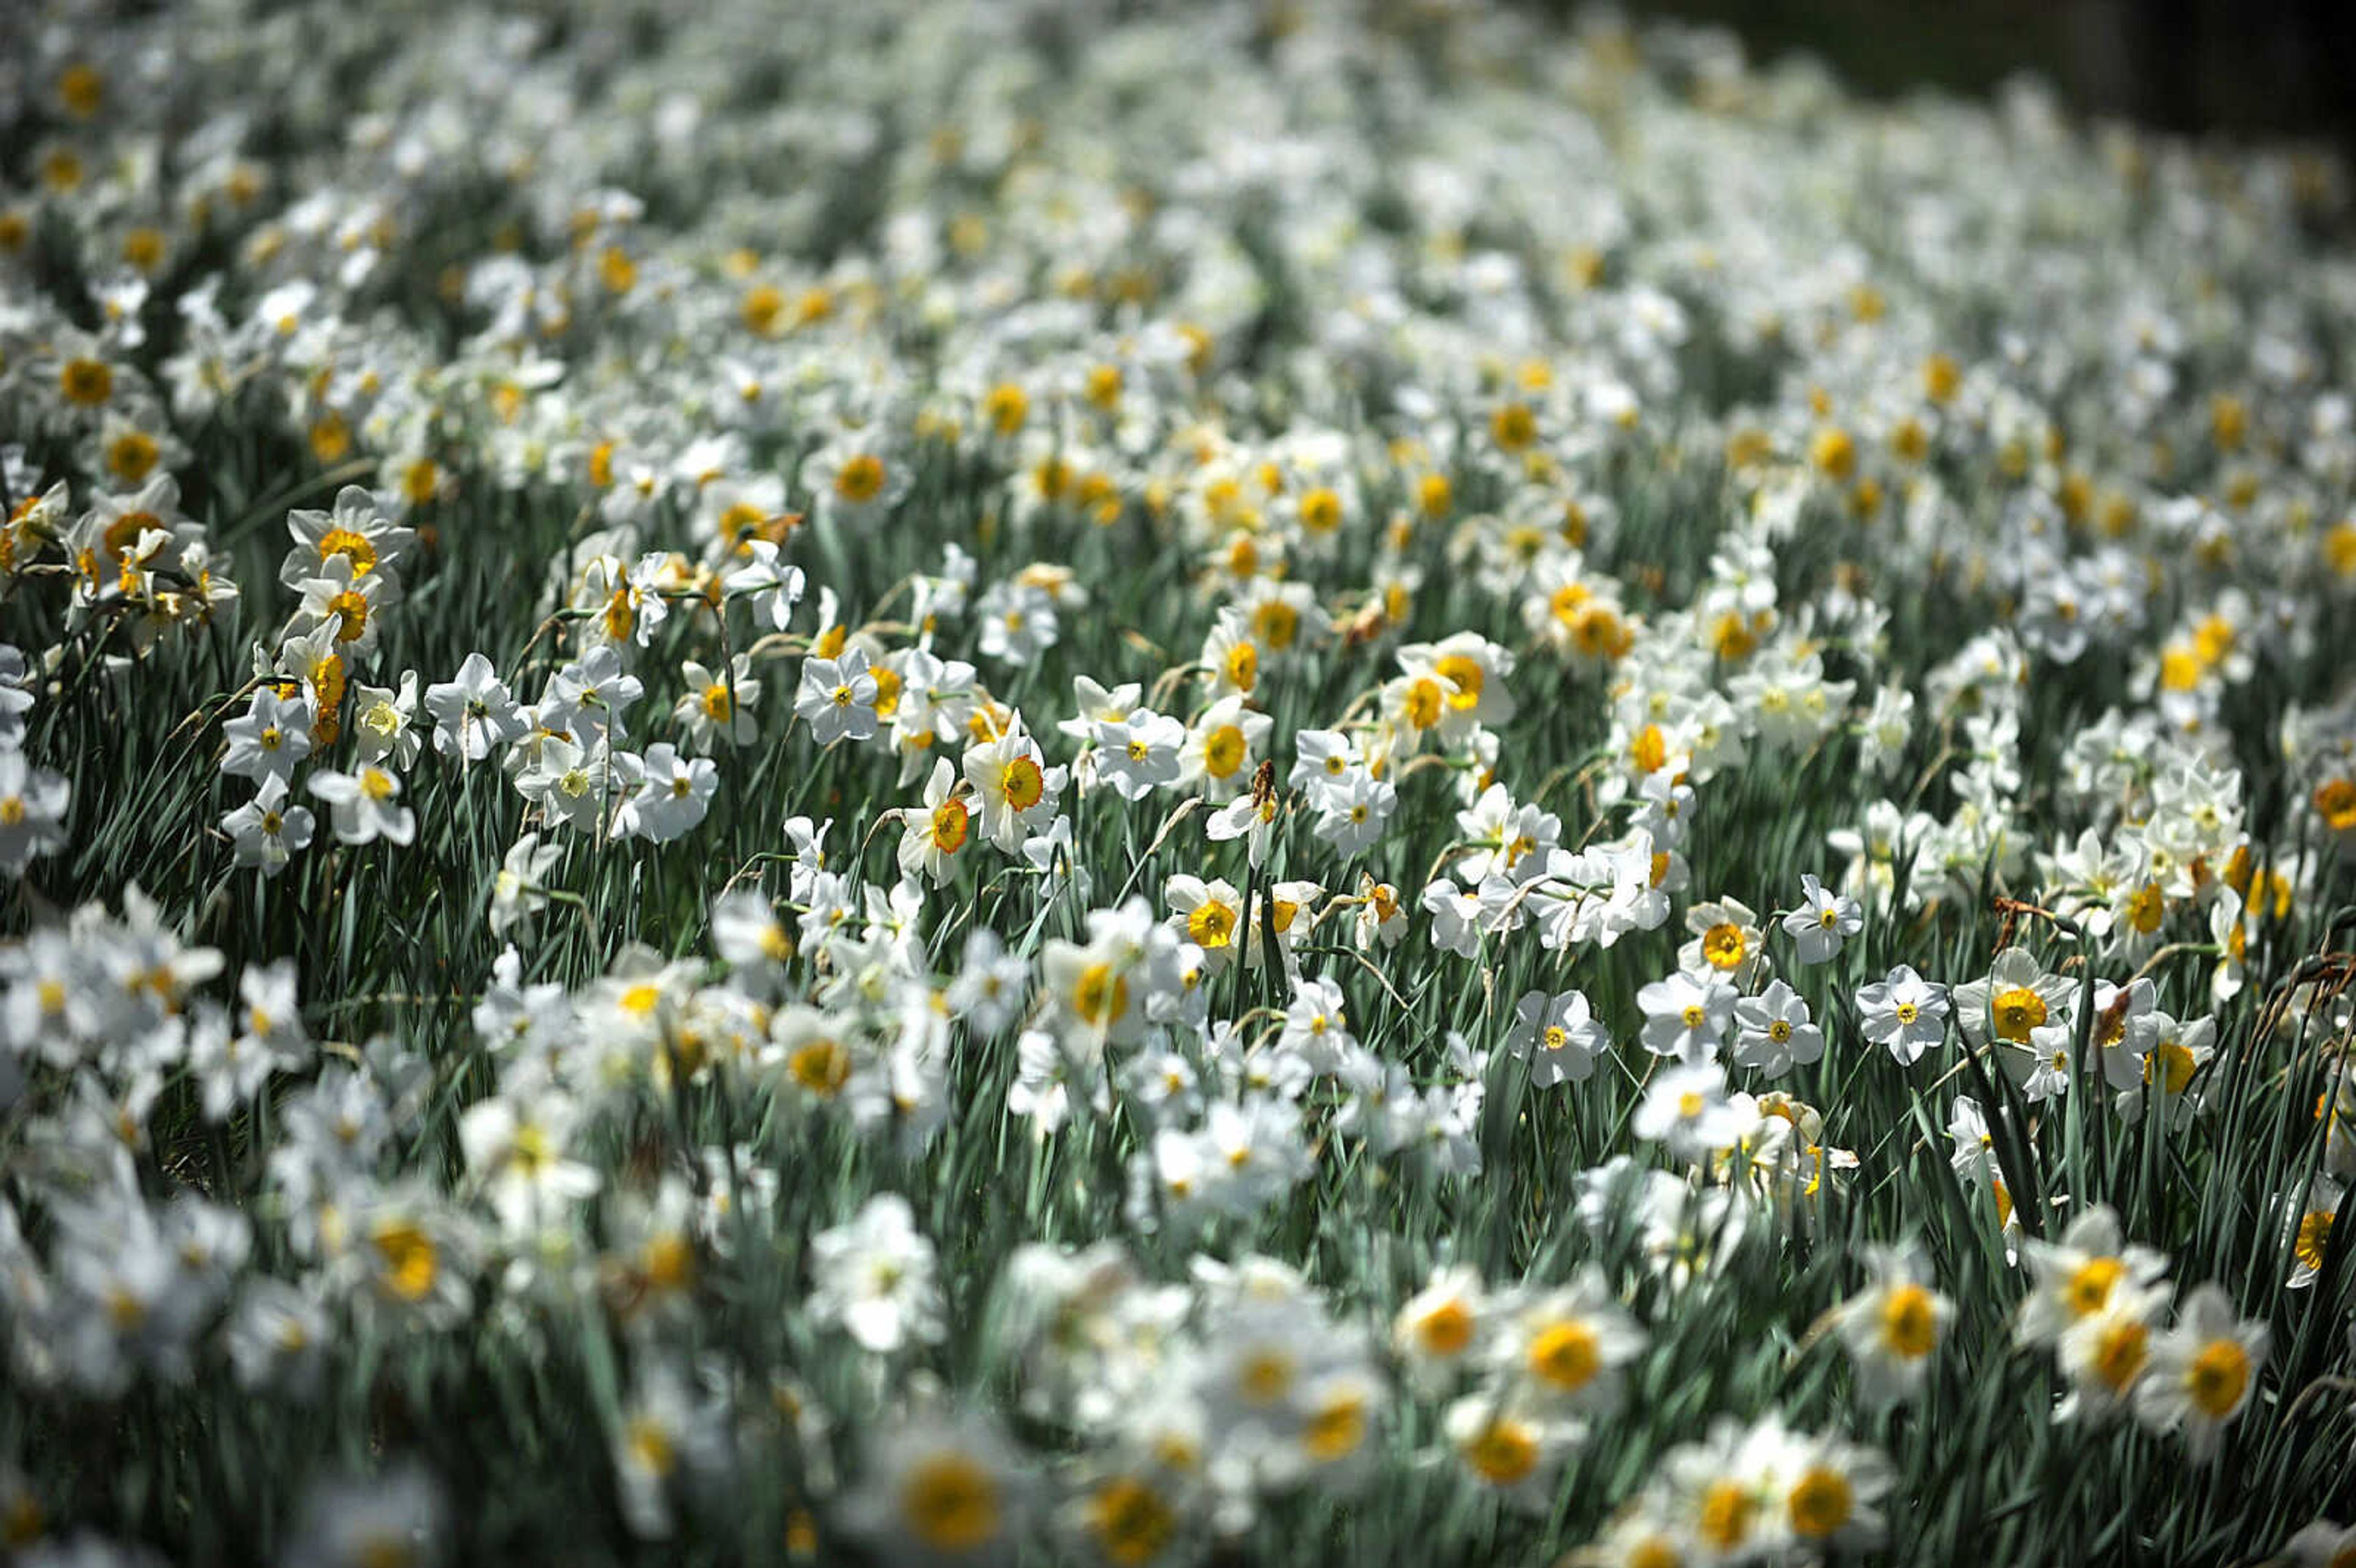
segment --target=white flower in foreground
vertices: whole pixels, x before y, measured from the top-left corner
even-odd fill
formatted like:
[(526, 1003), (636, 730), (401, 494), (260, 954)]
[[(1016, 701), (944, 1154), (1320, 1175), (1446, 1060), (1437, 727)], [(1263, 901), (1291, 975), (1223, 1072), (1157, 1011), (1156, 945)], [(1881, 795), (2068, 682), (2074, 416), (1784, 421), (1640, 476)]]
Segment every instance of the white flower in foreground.
[(1803, 895), (1801, 904), (1783, 918), (1783, 928), (1794, 940), (1796, 960), (1804, 965), (1826, 962), (1839, 952), (1847, 940), (1862, 930), (1863, 915), (1856, 899), (1826, 889), (1813, 873), (1802, 877)]
[(412, 811), (395, 804), (402, 787), (398, 777), (373, 763), (363, 763), (354, 774), (321, 769), (307, 781), (311, 795), (331, 805), (334, 833), (342, 843), (363, 845), (380, 837), (404, 847), (413, 839), (415, 823)]
[(1012, 854), (1022, 849), (1025, 838), (1044, 828), (1056, 811), (1056, 799), (1066, 781), (1066, 771), (1062, 765), (1047, 766), (1038, 745), (1017, 725), (995, 739), (972, 744), (964, 753), (961, 771), (973, 790), (972, 801), (985, 835), (1001, 850)]
[(1298, 1056), (1318, 1072), (1335, 1072), (1357, 1043), (1348, 1029), (1345, 998), (1337, 983), (1321, 977), (1298, 980), (1277, 1042), (1278, 1050)]
[(1758, 996), (1742, 998), (1735, 1005), (1736, 1040), (1731, 1053), (1734, 1063), (1775, 1076), (1821, 1059), (1824, 1046), (1823, 1031), (1813, 1023), (1805, 1001), (1782, 979), (1775, 979)]
[(895, 853), (904, 878), (926, 877), (937, 886), (946, 883), (954, 874), (959, 854), (970, 839), (970, 814), (958, 782), (956, 767), (948, 757), (936, 758), (924, 795), (922, 806), (901, 809), (902, 837)]
[(1875, 1277), (1872, 1285), (1837, 1307), (1837, 1331), (1851, 1358), (1858, 1397), (1867, 1404), (1884, 1404), (1918, 1395), (1953, 1310), (1951, 1303), (1925, 1282), (1923, 1265), (1918, 1257), (1890, 1248), (1872, 1248), (1867, 1257)]
[(1883, 1046), (1901, 1063), (1911, 1066), (1932, 1046), (1944, 1038), (1949, 1005), (1942, 988), (1922, 977), (1911, 965), (1900, 965), (1890, 970), (1885, 980), (1861, 988), (1856, 997), (1861, 1029), (1867, 1041)]
[(1515, 1379), (1515, 1385), (1535, 1406), (1590, 1417), (1608, 1415), (1619, 1410), (1623, 1398), (1623, 1367), (1642, 1353), (1647, 1341), (1644, 1330), (1614, 1295), (1600, 1270), (1590, 1264), (1567, 1286), (1519, 1294), (1506, 1303), (1492, 1357), (1498, 1370)]
[(283, 697), (267, 688), (256, 692), (247, 713), (222, 725), (222, 733), (229, 745), (220, 767), (223, 773), (259, 781), (268, 779), (291, 780), (295, 765), (310, 753), (313, 744), (314, 709), (307, 696)]
[(716, 1403), (699, 1399), (688, 1377), (676, 1366), (655, 1360), (639, 1371), (636, 1392), (621, 1414), (610, 1442), (622, 1511), (633, 1532), (648, 1541), (668, 1538), (675, 1527), (671, 1496), (682, 1481), (706, 1479), (728, 1450), (729, 1435), (717, 1419)]
[(886, 1355), (914, 1342), (936, 1343), (945, 1336), (939, 1296), (935, 1282), (936, 1256), (932, 1243), (914, 1228), (912, 1210), (904, 1197), (882, 1192), (870, 1199), (852, 1221), (819, 1233), (811, 1243), (815, 1286), (809, 1299), (810, 1315), (819, 1323), (842, 1328), (862, 1349)]
[(1543, 1088), (1569, 1082), (1583, 1082), (1592, 1074), (1595, 1058), (1611, 1048), (1609, 1030), (1592, 1018), (1590, 1004), (1582, 993), (1574, 989), (1551, 996), (1540, 991), (1528, 992), (1517, 1002), (1515, 1021), (1501, 1042), (1504, 1052), (1516, 1060), (1529, 1060), (1531, 1084)]
[(1712, 977), (1699, 977), (1679, 973), (1644, 986), (1638, 994), (1638, 1003), (1647, 1017), (1641, 1038), (1646, 1049), (1657, 1055), (1674, 1056), (1689, 1064), (1713, 1061), (1731, 1019), (1738, 997), (1733, 988)]
[(914, 1565), (996, 1563), (1011, 1558), (1029, 1511), (1030, 1489), (1015, 1466), (1014, 1450), (993, 1424), (982, 1418), (916, 1416), (887, 1428), (873, 1442), (858, 1481), (839, 1504), (844, 1531), (871, 1544), (879, 1562)]
[(594, 1193), (601, 1183), (597, 1171), (588, 1165), (563, 1157), (565, 1143), (578, 1119), (577, 1106), (560, 1091), (548, 1090), (528, 1096), (498, 1094), (475, 1104), (462, 1115), (458, 1133), (468, 1168), (503, 1223), (512, 1231), (560, 1224), (567, 1218), (569, 1203)]
[(479, 652), (470, 653), (451, 681), (427, 687), (423, 704), (435, 721), (434, 742), (437, 753), (455, 756), (468, 763), (485, 759), (493, 747), (519, 738), (527, 728), (523, 716), (488, 659)]
[(2140, 1290), (2158, 1284), (2165, 1275), (2169, 1260), (2150, 1248), (2125, 1244), (2116, 1214), (2106, 1206), (2096, 1205), (2077, 1216), (2056, 1242), (2029, 1237), (2020, 1245), (2036, 1285), (2019, 1307), (2015, 1337), (2021, 1345), (2045, 1344), (2057, 1339), (2069, 1328), (2105, 1307), (2118, 1289)]
[(2356, 1563), (2356, 1526), (2342, 1526), (2329, 1519), (2318, 1519), (2297, 1531), (2283, 1549), (2283, 1556), (2296, 1568), (2348, 1568)]
[(1716, 1149), (1730, 1147), (1755, 1119), (1728, 1101), (1724, 1075), (1719, 1068), (1707, 1062), (1659, 1071), (1634, 1114), (1631, 1126), (1636, 1137), (1664, 1144), (1674, 1157), (1686, 1160), (1699, 1160)]
[(294, 855), (309, 846), (316, 825), (313, 815), (305, 806), (289, 802), (290, 786), (284, 778), (266, 778), (254, 799), (223, 816), (220, 827), (231, 837), (237, 866), (261, 869), (265, 877), (275, 877)]
[(1478, 1270), (1464, 1264), (1437, 1266), (1425, 1288), (1405, 1303), (1392, 1322), (1392, 1344), (1412, 1379), (1426, 1391), (1444, 1391), (1456, 1372), (1467, 1364), (1483, 1342), (1490, 1327), (1487, 1296)]
[(2215, 1449), (2224, 1426), (2234, 1420), (2250, 1401), (2268, 1346), (2269, 1329), (2264, 1321), (2241, 1319), (2222, 1288), (2205, 1283), (2192, 1291), (2172, 1328), (2159, 1337), (2151, 1349), (2150, 1365), (2136, 1393), (2136, 1413), (2147, 1425), (2162, 1432), (2181, 1424), (2192, 1456), (2206, 1459)]
[(1468, 1479), (1513, 1506), (1538, 1510), (1547, 1507), (1561, 1466), (1583, 1430), (1577, 1422), (1558, 1419), (1520, 1402), (1502, 1402), (1491, 1393), (1471, 1393), (1451, 1403), (1442, 1416), (1442, 1430)]
[(727, 576), (723, 586), (729, 598), (744, 598), (755, 620), (766, 621), (777, 631), (785, 630), (805, 590), (805, 575), (798, 566), (778, 564), (778, 545), (766, 539), (747, 539), (739, 547), (752, 559)]
[(741, 747), (757, 741), (760, 724), (755, 710), (764, 683), (752, 676), (750, 656), (739, 653), (725, 669), (715, 670), (695, 660), (684, 661), (683, 671), (686, 688), (674, 707), (674, 716), (700, 746), (709, 748), (722, 741)]
[(809, 725), (819, 744), (829, 747), (841, 740), (862, 741), (873, 738), (880, 727), (876, 712), (877, 687), (865, 651), (853, 647), (838, 659), (809, 658), (803, 664), (795, 705), (795, 714)]
[(354, 1565), (384, 1563), (431, 1564), (442, 1560), (446, 1510), (439, 1488), (430, 1474), (413, 1463), (402, 1463), (376, 1476), (313, 1485), (281, 1559), (284, 1568), (350, 1568)]
[(510, 848), (495, 880), (488, 915), (489, 927), (494, 936), (503, 936), (514, 926), (543, 910), (549, 901), (545, 881), (562, 852), (558, 843), (541, 844), (538, 833), (526, 833)]
[(609, 803), (631, 785), (602, 736), (586, 747), (557, 735), (540, 740), (533, 757), (515, 775), (515, 786), (523, 796), (544, 810), (549, 827), (560, 823), (583, 833), (594, 833), (605, 817)]
[(1140, 708), (1119, 720), (1094, 721), (1088, 734), (1095, 746), (1095, 777), (1129, 802), (1142, 799), (1154, 789), (1176, 784), (1181, 773), (1180, 753), (1186, 741), (1186, 727), (1177, 719)]
[(2103, 1306), (2074, 1322), (2059, 1337), (2057, 1360), (2072, 1383), (2072, 1392), (2057, 1409), (2057, 1418), (2095, 1423), (2105, 1421), (2126, 1408), (2150, 1371), (2154, 1320), (2168, 1294), (2165, 1286), (2125, 1286), (2110, 1292)]
[(1397, 804), (1396, 788), (1390, 784), (1365, 773), (1355, 773), (1328, 793), (1313, 832), (1345, 858), (1356, 856), (1379, 841)]
[(355, 681), (351, 686), (353, 721), (348, 729), (363, 762), (389, 762), (395, 768), (407, 769), (414, 763), (424, 743), (413, 722), (419, 701), (417, 672), (411, 670), (402, 674), (397, 688), (377, 688)]
[(1240, 795), (1210, 816), (1205, 825), (1206, 837), (1215, 842), (1227, 842), (1240, 837), (1246, 841), (1248, 865), (1256, 869), (1264, 863), (1269, 838), (1280, 810), (1280, 798), (1271, 790), (1263, 795), (1250, 792)]
[(543, 731), (564, 733), (584, 745), (600, 739), (626, 735), (626, 713), (644, 694), (643, 683), (625, 671), (619, 651), (610, 644), (599, 644), (551, 677), (539, 707), (539, 722)]
[(711, 759), (682, 757), (669, 741), (651, 745), (640, 760), (638, 786), (617, 814), (616, 830), (619, 835), (641, 837), (659, 842), (669, 842), (701, 824), (717, 787), (717, 766)]

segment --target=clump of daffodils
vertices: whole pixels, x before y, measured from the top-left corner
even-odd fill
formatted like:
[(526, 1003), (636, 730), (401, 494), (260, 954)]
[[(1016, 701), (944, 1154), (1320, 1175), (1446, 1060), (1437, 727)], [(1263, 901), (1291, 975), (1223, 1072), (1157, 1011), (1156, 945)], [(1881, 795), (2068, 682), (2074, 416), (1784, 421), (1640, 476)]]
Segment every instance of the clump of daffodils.
[[(555, 20), (296, 4), (44, 10), (0, 101), (0, 1552), (30, 1563), (263, 1554), (306, 1565), (680, 1553), (760, 1562), (1189, 1563), (1391, 1558), (1668, 1564), (2335, 1557), (2349, 1185), (2356, 1180), (2356, 1009), (2344, 921), (2356, 848), (2356, 456), (2343, 169), (2319, 153), (2208, 147), (2071, 117), (2025, 83), (1993, 102), (1858, 103), (1812, 66), (1753, 67), (1723, 33), (1435, 5), (817, 6), (789, 28), (741, 0), (672, 17), (608, 0)], [(2179, 1444), (2202, 1477), (2153, 1501), (2150, 1456)]]

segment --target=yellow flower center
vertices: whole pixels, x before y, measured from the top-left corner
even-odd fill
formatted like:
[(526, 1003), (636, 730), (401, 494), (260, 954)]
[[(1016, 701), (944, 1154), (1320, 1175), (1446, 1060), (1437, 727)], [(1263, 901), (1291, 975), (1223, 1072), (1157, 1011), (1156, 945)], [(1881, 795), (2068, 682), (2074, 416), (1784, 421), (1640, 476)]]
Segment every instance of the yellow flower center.
[(1044, 777), (1038, 763), (1028, 756), (1019, 756), (1006, 764), (1001, 774), (1001, 790), (1010, 806), (1018, 812), (1026, 811), (1038, 805), (1044, 795)]
[(2147, 1359), (2148, 1329), (2143, 1323), (2122, 1321), (2106, 1327), (2099, 1339), (2093, 1361), (2094, 1374), (2114, 1392), (2124, 1392), (2139, 1378)]
[(1570, 1393), (1585, 1387), (1601, 1368), (1599, 1339), (1587, 1324), (1571, 1319), (1548, 1326), (1532, 1339), (1526, 1360), (1533, 1376), (1558, 1390)]
[(1330, 487), (1319, 486), (1306, 492), (1300, 497), (1299, 517), (1303, 528), (1313, 535), (1329, 535), (1338, 528), (1343, 519), (1344, 507), (1339, 494)]
[(1491, 433), (1495, 443), (1506, 453), (1518, 453), (1530, 446), (1537, 440), (1537, 429), (1536, 416), (1527, 405), (1515, 402), (1502, 405), (1494, 411), (1491, 418)]
[(119, 434), (108, 446), (105, 456), (107, 466), (114, 475), (126, 483), (136, 485), (144, 481), (158, 461), (159, 450), (154, 439), (142, 432), (129, 431)]
[(1126, 1016), (1129, 998), (1126, 978), (1105, 963), (1088, 965), (1080, 975), (1073, 991), (1073, 1009), (1085, 1021), (1093, 1026), (1108, 1026)]
[(393, 1220), (380, 1223), (370, 1238), (382, 1266), (382, 1285), (394, 1296), (409, 1303), (420, 1300), (432, 1289), (439, 1275), (439, 1258), (435, 1244), (421, 1227), (409, 1220)]
[(1722, 971), (1730, 971), (1740, 966), (1746, 955), (1747, 943), (1744, 933), (1740, 927), (1730, 923), (1722, 923), (1709, 928), (1702, 938), (1702, 952), (1709, 965)]
[(1189, 913), (1186, 923), (1189, 939), (1207, 951), (1226, 948), (1229, 944), (1237, 916), (1233, 907), (1215, 900), (1207, 900)]
[(322, 414), (309, 428), (307, 438), (315, 456), (321, 464), (333, 464), (340, 461), (348, 453), (351, 444), (351, 432), (348, 421), (338, 413), (331, 410)]
[(609, 639), (616, 643), (631, 637), (637, 621), (636, 612), (630, 590), (626, 586), (613, 592), (602, 614), (602, 624)]
[(2228, 1338), (2210, 1341), (2197, 1352), (2186, 1372), (2186, 1388), (2196, 1408), (2211, 1420), (2222, 1420), (2238, 1408), (2248, 1383), (2251, 1371), (2249, 1355), (2240, 1343)]
[(1205, 772), (1212, 777), (1224, 780), (1234, 775), (1241, 767), (1248, 752), (1248, 744), (1241, 727), (1234, 724), (1223, 724), (1211, 731), (1205, 741), (1204, 756)]
[(1450, 655), (1434, 661), (1434, 672), (1453, 681), (1456, 688), (1446, 699), (1449, 707), (1459, 711), (1470, 711), (1476, 708), (1482, 696), (1485, 677), (1483, 667), (1478, 662), (1464, 655)]
[(1704, 1542), (1720, 1552), (1731, 1552), (1742, 1544), (1750, 1534), (1757, 1499), (1739, 1482), (1730, 1478), (1714, 1481), (1703, 1494), (1697, 1521), (1697, 1531)]
[(840, 498), (855, 505), (862, 505), (873, 500), (884, 488), (886, 471), (881, 460), (872, 454), (861, 453), (849, 458), (840, 468), (835, 479), (835, 488)]
[(1630, 751), (1631, 761), (1639, 772), (1648, 774), (1657, 772), (1667, 763), (1667, 747), (1665, 736), (1657, 724), (1647, 724), (1633, 739)]
[(943, 854), (956, 854), (968, 839), (969, 829), (969, 811), (961, 799), (949, 799), (934, 808), (930, 817), (930, 841)]
[(1437, 724), (1447, 698), (1440, 682), (1429, 677), (1419, 677), (1408, 685), (1403, 705), (1403, 713), (1411, 727), (1418, 730), (1430, 729)]
[(1249, 692), (1256, 687), (1258, 666), (1258, 656), (1256, 647), (1250, 642), (1238, 642), (1230, 648), (1224, 662), (1224, 668), (1229, 681), (1241, 691)]
[(1490, 1420), (1462, 1442), (1460, 1448), (1466, 1461), (1483, 1480), (1499, 1487), (1510, 1487), (1526, 1478), (1537, 1468), (1540, 1449), (1535, 1432), (1526, 1424), (1502, 1414)]
[(849, 1051), (838, 1041), (830, 1038), (809, 1041), (791, 1051), (787, 1061), (788, 1072), (804, 1091), (829, 1099), (842, 1088), (851, 1074), (851, 1062)]
[(73, 118), (86, 121), (95, 118), (103, 107), (105, 97), (105, 78), (100, 70), (86, 62), (75, 62), (59, 73), (56, 84), (59, 101)]
[(2073, 1317), (2083, 1317), (2101, 1309), (2107, 1302), (2114, 1287), (2125, 1274), (2124, 1261), (2112, 1255), (2089, 1258), (2073, 1271), (2063, 1289), (2064, 1304)]
[(112, 391), (113, 377), (111, 367), (102, 360), (83, 357), (66, 361), (59, 372), (59, 391), (68, 401), (80, 407), (95, 408), (107, 402)]
[(1015, 383), (1006, 382), (993, 387), (984, 397), (981, 407), (984, 419), (1001, 436), (1010, 436), (1018, 432), (1027, 421), (1030, 400), (1024, 389)]
[(675, 1467), (677, 1454), (669, 1429), (653, 1418), (641, 1415), (631, 1419), (626, 1425), (625, 1446), (631, 1458), (642, 1470), (658, 1477), (668, 1477)]
[(1441, 1358), (1452, 1358), (1462, 1353), (1471, 1342), (1475, 1326), (1474, 1316), (1461, 1300), (1451, 1298), (1435, 1307), (1422, 1316), (1416, 1326), (1416, 1338), (1426, 1353)]
[(117, 560), (125, 560), (135, 547), (143, 534), (152, 529), (162, 529), (162, 519), (155, 513), (144, 510), (126, 510), (109, 523), (102, 537), (104, 547)]
[(1176, 1532), (1177, 1513), (1153, 1487), (1134, 1477), (1123, 1477), (1106, 1483), (1089, 1498), (1086, 1510), (1087, 1527), (1108, 1560), (1120, 1568), (1136, 1568), (1160, 1555)]
[(895, 714), (904, 688), (903, 678), (898, 672), (887, 667), (879, 666), (872, 668), (870, 673), (875, 684), (874, 709), (881, 716), (888, 718)]
[(1428, 517), (1438, 517), (1446, 515), (1452, 507), (1452, 485), (1446, 475), (1435, 473), (1423, 475), (1416, 486), (1419, 509)]
[(1804, 1538), (1819, 1540), (1831, 1536), (1849, 1521), (1854, 1505), (1853, 1490), (1846, 1476), (1827, 1467), (1817, 1466), (1805, 1472), (1788, 1494), (1787, 1510), (1793, 1532)]
[(2335, 1211), (2319, 1209), (2307, 1212), (2300, 1221), (2294, 1242), (2294, 1255), (2298, 1264), (2310, 1270), (2320, 1271), (2335, 1219)]
[(1573, 643), (1580, 652), (1590, 657), (1616, 659), (1626, 654), (1633, 645), (1633, 634), (1609, 605), (1590, 605), (1580, 612), (1571, 630)]
[(2356, 830), (2356, 779), (2337, 776), (2318, 787), (2313, 793), (2312, 805), (2334, 831), (2343, 832)]
[(438, 464), (431, 457), (421, 457), (408, 464), (402, 473), (401, 486), (404, 496), (412, 506), (423, 506), (434, 499), (441, 485), (442, 476)]
[(747, 329), (756, 335), (766, 336), (774, 331), (785, 309), (787, 302), (782, 291), (772, 285), (759, 284), (748, 290), (741, 301), (741, 318)]
[(1937, 1314), (1931, 1292), (1914, 1284), (1902, 1284), (1887, 1292), (1880, 1312), (1880, 1339), (1884, 1349), (1908, 1361), (1918, 1360), (1930, 1354), (1936, 1345)]
[(1239, 1371), (1237, 1390), (1244, 1402), (1252, 1406), (1264, 1408), (1282, 1399), (1291, 1389), (1295, 1370), (1291, 1357), (1273, 1349), (1258, 1351), (1247, 1359)]
[(2158, 1083), (2171, 1096), (2183, 1093), (2197, 1068), (2197, 1062), (2191, 1051), (2177, 1040), (2169, 1039), (2155, 1046), (2145, 1057), (2143, 1075), (2147, 1084)]
[(902, 1483), (900, 1496), (904, 1517), (911, 1532), (926, 1546), (941, 1552), (972, 1552), (997, 1538), (1001, 1529), (1001, 1509), (997, 1483), (987, 1469), (964, 1455), (944, 1454), (928, 1458), (912, 1468)]
[(327, 615), (337, 624), (337, 640), (347, 642), (356, 641), (365, 635), (369, 615), (369, 601), (356, 590), (348, 589), (334, 595), (327, 604)]
[(1354, 1392), (1337, 1396), (1308, 1417), (1302, 1428), (1301, 1444), (1304, 1451), (1321, 1463), (1333, 1463), (1359, 1449), (1368, 1426), (1365, 1401)]

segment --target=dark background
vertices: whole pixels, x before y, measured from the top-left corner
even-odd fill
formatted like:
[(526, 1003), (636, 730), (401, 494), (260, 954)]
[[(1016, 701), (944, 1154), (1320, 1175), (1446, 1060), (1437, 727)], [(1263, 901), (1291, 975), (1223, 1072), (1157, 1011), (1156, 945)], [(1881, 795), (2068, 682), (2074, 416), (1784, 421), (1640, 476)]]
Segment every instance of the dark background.
[(1676, 18), (1727, 26), (1743, 38), (1752, 60), (1763, 62), (1797, 48), (1818, 55), (1854, 90), (1886, 96), (1921, 84), (1982, 95), (2016, 70), (2033, 69), (2051, 81), (2072, 107), (2084, 113), (2123, 117), (2157, 129), (2242, 140), (2312, 139), (2356, 154), (2356, 0), (1620, 0), (1620, 11), (1634, 19)]

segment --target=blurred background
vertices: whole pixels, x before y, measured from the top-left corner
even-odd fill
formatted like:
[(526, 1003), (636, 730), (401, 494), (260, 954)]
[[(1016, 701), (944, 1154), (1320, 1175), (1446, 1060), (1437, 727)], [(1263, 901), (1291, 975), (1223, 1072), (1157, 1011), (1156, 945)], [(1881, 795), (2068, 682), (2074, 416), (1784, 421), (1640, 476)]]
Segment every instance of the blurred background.
[(2356, 0), (1619, 0), (1617, 9), (1634, 19), (1674, 18), (1727, 26), (1743, 38), (1754, 61), (1801, 48), (1822, 58), (1853, 89), (1881, 96), (1922, 84), (1981, 95), (2018, 70), (2031, 69), (2045, 77), (2081, 112), (2123, 116), (2156, 128), (2242, 138), (2312, 138), (2356, 154)]

